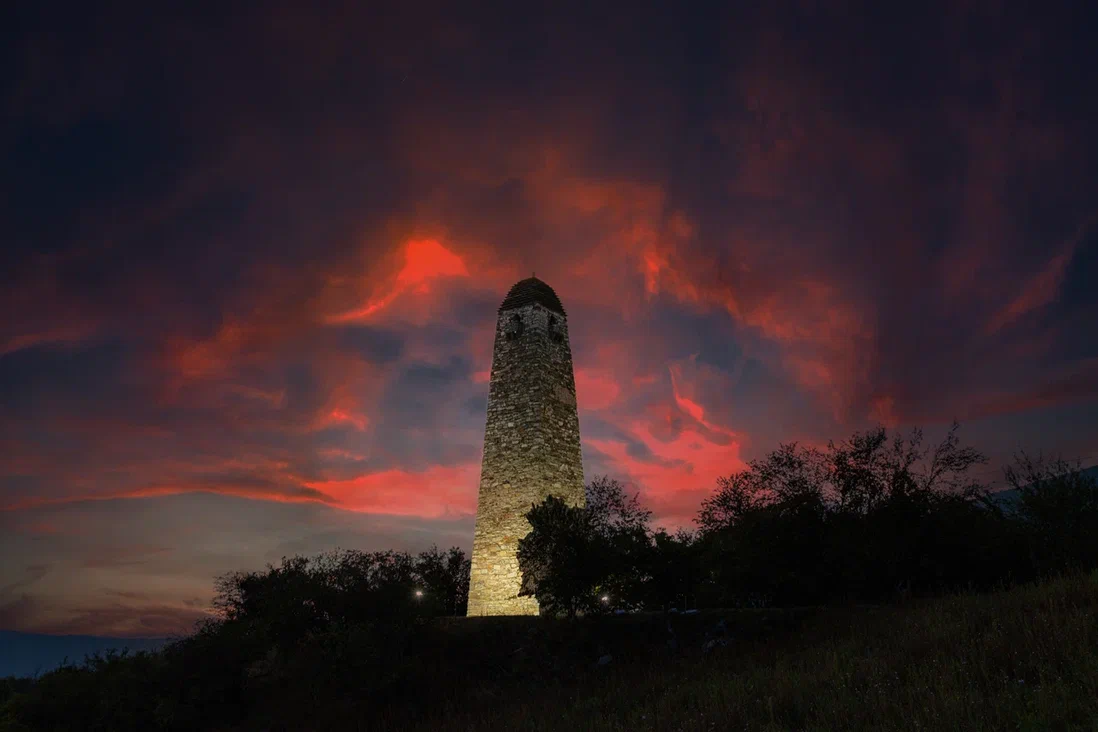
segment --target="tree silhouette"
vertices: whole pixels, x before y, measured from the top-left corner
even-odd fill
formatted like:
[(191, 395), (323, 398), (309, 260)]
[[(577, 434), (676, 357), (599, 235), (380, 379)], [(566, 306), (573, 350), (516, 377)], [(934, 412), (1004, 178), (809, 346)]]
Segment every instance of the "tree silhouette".
[(605, 570), (601, 560), (605, 557), (603, 537), (594, 531), (584, 509), (567, 505), (559, 497), (550, 495), (543, 502), (532, 507), (526, 516), (532, 530), (519, 542), (517, 556), (522, 576), (520, 595), (536, 597), (542, 614), (575, 617), (577, 613), (588, 610), (595, 606), (595, 597)]
[(1084, 472), (1078, 463), (1072, 464), (1060, 458), (1034, 457), (1019, 451), (1013, 464), (1006, 469), (1005, 478), (1019, 497), (1017, 516), (1025, 525), (1032, 559), (1039, 574), (1049, 574), (1075, 569), (1090, 569), (1098, 566), (1098, 480), (1093, 472)]
[(532, 530), (519, 542), (518, 558), (522, 579), (520, 595), (536, 597), (542, 613), (573, 617), (580, 613), (594, 613), (616, 608), (638, 607), (647, 577), (643, 569), (650, 548), (648, 530), (651, 512), (640, 504), (637, 494), (628, 495), (622, 482), (598, 476), (586, 485), (586, 502), (583, 508), (569, 506), (556, 496), (549, 496), (540, 504), (535, 505), (527, 515)]

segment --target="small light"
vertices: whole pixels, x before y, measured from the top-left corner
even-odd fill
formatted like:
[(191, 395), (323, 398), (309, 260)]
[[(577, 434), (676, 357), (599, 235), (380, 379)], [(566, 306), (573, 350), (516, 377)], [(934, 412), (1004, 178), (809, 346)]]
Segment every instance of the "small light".
[(601, 598), (602, 602), (608, 602), (609, 599), (607, 595), (603, 595)]
[(419, 589), (415, 590), (415, 596), (420, 599), (423, 595), (423, 591)]

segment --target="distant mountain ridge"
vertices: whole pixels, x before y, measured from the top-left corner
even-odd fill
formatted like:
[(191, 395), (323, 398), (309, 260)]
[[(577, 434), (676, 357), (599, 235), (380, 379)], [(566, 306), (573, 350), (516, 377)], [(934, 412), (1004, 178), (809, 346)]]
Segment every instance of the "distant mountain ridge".
[[(1014, 506), (1020, 501), (1021, 495), (1020, 491), (1013, 488), (994, 493), (992, 497), (998, 504), (1004, 508), (1008, 508)], [(1098, 481), (1098, 465), (1085, 468), (1080, 471), (1083, 475), (1092, 477)]]
[(128, 638), (76, 635), (52, 635), (0, 630), (0, 678), (11, 676), (19, 677), (40, 675), (57, 668), (67, 659), (69, 663), (78, 664), (87, 656), (113, 649), (120, 651), (127, 649), (131, 652), (157, 649), (169, 642), (170, 638)]

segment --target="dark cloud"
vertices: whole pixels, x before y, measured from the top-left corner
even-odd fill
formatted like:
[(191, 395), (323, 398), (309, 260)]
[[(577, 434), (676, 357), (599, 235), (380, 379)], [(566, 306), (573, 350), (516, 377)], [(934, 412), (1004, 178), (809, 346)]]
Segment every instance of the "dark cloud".
[(614, 440), (623, 444), (627, 455), (639, 462), (653, 464), (668, 468), (683, 468), (689, 471), (690, 467), (686, 460), (678, 459), (667, 459), (655, 454), (648, 445), (632, 436), (625, 431), (596, 417), (589, 417), (583, 421), (583, 435), (589, 438)]
[(346, 326), (339, 329), (339, 338), (341, 345), (348, 349), (359, 353), (370, 362), (382, 364), (388, 364), (399, 360), (403, 352), (405, 344), (405, 337), (397, 331), (365, 326)]
[(34, 619), (35, 615), (43, 610), (42, 603), (37, 603), (30, 594), (23, 593), (16, 597), (0, 597), (0, 623), (5, 628), (13, 629), (23, 627), (25, 623)]
[(50, 569), (49, 565), (41, 564), (33, 564), (24, 566), (22, 574), (19, 578), (14, 581), (0, 587), (0, 598), (10, 596), (14, 596), (19, 591), (43, 578), (48, 573)]
[(75, 349), (71, 348), (43, 346), (14, 352), (0, 359), (0, 403), (6, 413), (26, 417), (39, 410), (61, 408), (75, 411), (100, 410), (112, 400), (126, 399), (132, 395), (132, 385), (125, 382), (134, 349), (124, 342), (115, 341)]
[(471, 416), (477, 417), (486, 416), (487, 412), (487, 394), (485, 389), (485, 394), (476, 395), (467, 399), (465, 403), (465, 411)]
[(454, 356), (446, 364), (414, 363), (405, 367), (398, 373), (380, 404), (380, 411), (384, 416), (386, 429), (397, 430), (415, 428), (441, 427), (443, 418), (448, 415), (448, 407), (458, 389), (467, 387), (471, 382), (471, 367), (466, 360)]

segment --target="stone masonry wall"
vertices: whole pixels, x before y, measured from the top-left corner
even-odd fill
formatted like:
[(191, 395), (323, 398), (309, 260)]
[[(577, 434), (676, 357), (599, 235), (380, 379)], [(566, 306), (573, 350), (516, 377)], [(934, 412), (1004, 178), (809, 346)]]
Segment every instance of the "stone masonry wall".
[[(551, 493), (559, 496), (572, 505), (584, 505), (585, 498), (574, 375), (565, 317), (535, 303), (501, 312), (497, 324), (490, 381), (483, 457), (471, 569), (468, 615), (537, 615), (538, 607), (534, 597), (517, 597), (521, 580), (516, 554), (518, 540), (531, 530), (524, 513)], [(509, 335), (515, 314), (522, 320), (521, 335)]]

